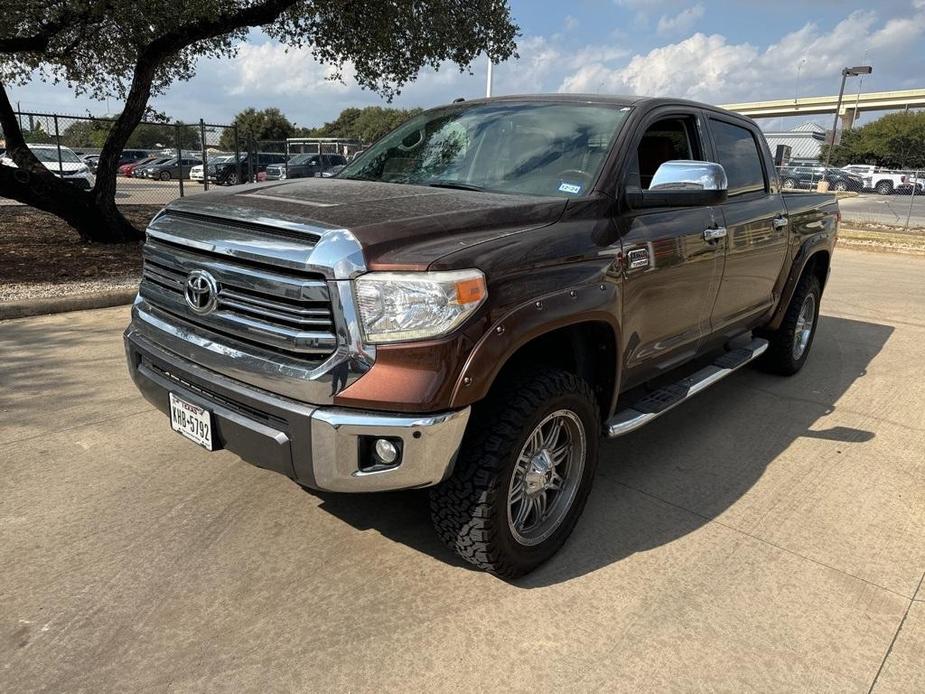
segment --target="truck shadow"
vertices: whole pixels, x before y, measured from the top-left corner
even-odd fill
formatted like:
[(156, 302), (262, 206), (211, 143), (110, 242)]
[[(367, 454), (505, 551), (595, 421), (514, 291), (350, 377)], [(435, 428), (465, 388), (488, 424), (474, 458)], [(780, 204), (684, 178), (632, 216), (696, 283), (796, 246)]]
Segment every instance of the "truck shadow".
[[(746, 368), (642, 429), (620, 439), (603, 442), (595, 484), (577, 528), (559, 554), (530, 575), (512, 583), (527, 588), (557, 584), (594, 571), (631, 555), (668, 544), (707, 524), (741, 499), (780, 455), (799, 437), (823, 439), (849, 446), (871, 440), (877, 433), (838, 425), (813, 428), (816, 421), (835, 412), (837, 402), (867, 370), (894, 330), (889, 326), (822, 315), (811, 358), (799, 375), (784, 379)], [(426, 492), (415, 491), (365, 496), (321, 494), (321, 508), (356, 528), (376, 530), (386, 537), (451, 564), (464, 565), (437, 540), (430, 526)]]

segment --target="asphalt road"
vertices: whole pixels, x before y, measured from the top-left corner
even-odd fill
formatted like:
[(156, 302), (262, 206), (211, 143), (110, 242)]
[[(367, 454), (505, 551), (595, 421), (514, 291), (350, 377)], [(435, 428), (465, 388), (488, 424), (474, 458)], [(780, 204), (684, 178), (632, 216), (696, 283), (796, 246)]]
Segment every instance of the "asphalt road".
[(925, 229), (925, 195), (910, 196), (902, 195), (878, 195), (874, 193), (864, 193), (856, 197), (840, 199), (839, 203), (845, 222), (860, 222), (891, 225), (892, 226), (905, 226), (908, 218), (910, 228)]
[(813, 353), (804, 371), (788, 380), (746, 369), (636, 433), (606, 445), (586, 512), (565, 550), (530, 577), (510, 583), (464, 567), (433, 538), (421, 492), (363, 496), (316, 495), (222, 452), (208, 454), (171, 432), (167, 419), (140, 399), (126, 376), (120, 337), (128, 312), (123, 308), (0, 322), (0, 692), (391, 691), (602, 691), (925, 692), (925, 396), (925, 258), (838, 251)]

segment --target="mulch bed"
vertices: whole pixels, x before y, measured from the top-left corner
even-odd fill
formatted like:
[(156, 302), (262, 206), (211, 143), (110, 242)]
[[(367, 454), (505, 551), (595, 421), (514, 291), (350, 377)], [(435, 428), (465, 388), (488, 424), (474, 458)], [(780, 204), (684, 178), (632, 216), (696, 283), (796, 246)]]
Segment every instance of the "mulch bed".
[[(84, 243), (70, 226), (55, 216), (21, 205), (0, 205), (0, 301), (46, 298), (127, 288), (138, 284), (141, 268), (141, 243), (114, 245)], [(143, 228), (161, 206), (139, 206), (125, 207), (122, 212), (139, 228)]]

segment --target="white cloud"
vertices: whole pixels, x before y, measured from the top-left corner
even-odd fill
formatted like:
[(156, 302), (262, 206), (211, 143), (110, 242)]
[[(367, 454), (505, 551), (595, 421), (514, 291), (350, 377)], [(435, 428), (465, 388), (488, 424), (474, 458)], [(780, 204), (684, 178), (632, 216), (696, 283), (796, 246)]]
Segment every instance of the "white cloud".
[(590, 63), (579, 68), (562, 81), (559, 91), (576, 92), (599, 91), (648, 95), (669, 95), (718, 103), (761, 98), (774, 98), (793, 93), (797, 63), (806, 58), (801, 75), (801, 93), (828, 93), (834, 90), (842, 66), (859, 62), (867, 49), (869, 62), (874, 65), (873, 84), (878, 74), (899, 75), (909, 68), (910, 54), (920, 66), (919, 49), (925, 36), (925, 12), (920, 11), (909, 17), (891, 19), (881, 24), (876, 12), (859, 11), (851, 14), (826, 33), (813, 23), (789, 33), (763, 51), (748, 43), (732, 43), (723, 35), (697, 33), (679, 42), (666, 45), (632, 57), (626, 65), (615, 67), (599, 63)]
[(688, 32), (703, 18), (705, 11), (704, 5), (699, 3), (672, 16), (668, 15), (662, 15), (657, 24), (657, 30), (659, 34), (683, 34)]

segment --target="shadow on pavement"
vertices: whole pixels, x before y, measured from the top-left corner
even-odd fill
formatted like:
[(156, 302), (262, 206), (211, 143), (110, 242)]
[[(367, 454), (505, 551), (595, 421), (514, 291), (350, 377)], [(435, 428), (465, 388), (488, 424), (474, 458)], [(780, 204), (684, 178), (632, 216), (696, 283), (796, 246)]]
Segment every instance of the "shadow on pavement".
[[(582, 518), (564, 548), (544, 566), (513, 584), (527, 588), (555, 584), (592, 572), (630, 555), (667, 544), (698, 529), (728, 509), (756, 483), (768, 466), (800, 436), (852, 444), (871, 440), (877, 433), (838, 426), (813, 431), (813, 423), (836, 410), (836, 403), (867, 370), (869, 363), (882, 349), (894, 330), (889, 326), (822, 315), (811, 357), (801, 373), (788, 379), (767, 375), (751, 368), (734, 375), (635, 433), (603, 444), (595, 484)], [(324, 510), (358, 529), (375, 529), (384, 536), (451, 564), (465, 565), (438, 541), (430, 526), (427, 496), (425, 490), (372, 495), (318, 494)]]

